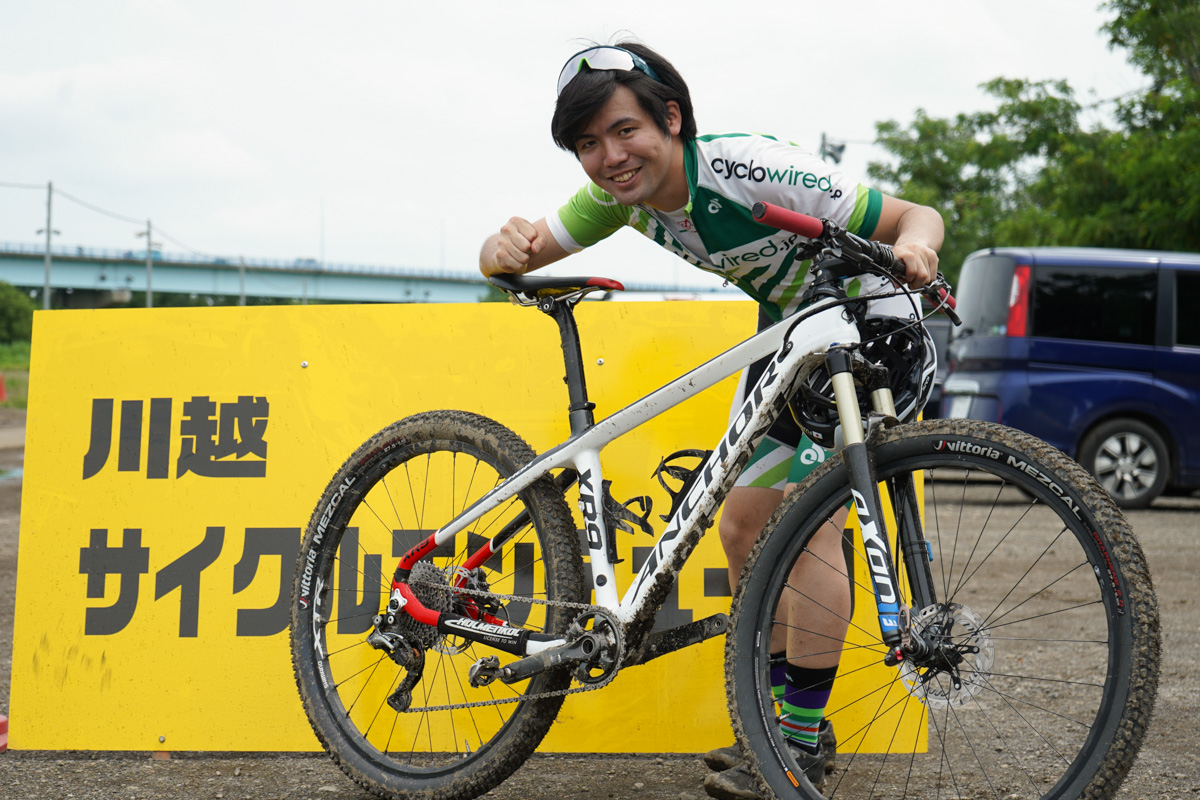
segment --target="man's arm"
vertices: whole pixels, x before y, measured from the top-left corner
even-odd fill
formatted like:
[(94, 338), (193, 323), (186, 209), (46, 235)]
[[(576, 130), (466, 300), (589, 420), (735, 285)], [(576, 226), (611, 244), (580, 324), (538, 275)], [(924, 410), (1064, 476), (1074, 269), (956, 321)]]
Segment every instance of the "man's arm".
[(480, 254), (480, 271), (486, 277), (497, 274), (510, 273), (523, 274), (555, 262), (570, 254), (552, 235), (544, 218), (532, 223), (520, 217), (513, 217), (496, 233), (486, 240)]
[(937, 250), (941, 247), (944, 237), (944, 223), (940, 214), (932, 208), (916, 204), (883, 194), (881, 213), (872, 239), (893, 245), (897, 258), (904, 260), (908, 285), (913, 288), (921, 288), (936, 278), (938, 263)]

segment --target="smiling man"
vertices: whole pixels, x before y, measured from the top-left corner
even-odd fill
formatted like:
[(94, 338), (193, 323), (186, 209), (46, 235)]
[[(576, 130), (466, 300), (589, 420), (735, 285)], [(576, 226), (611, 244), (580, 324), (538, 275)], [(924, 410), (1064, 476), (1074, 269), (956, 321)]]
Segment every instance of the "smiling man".
[[(552, 131), (555, 144), (575, 155), (590, 181), (556, 212), (535, 221), (513, 216), (482, 248), (479, 265), (484, 275), (529, 272), (591, 246), (627, 225), (702, 270), (721, 275), (759, 303), (759, 329), (798, 311), (808, 270), (807, 239), (754, 222), (749, 209), (760, 200), (833, 221), (857, 234), (893, 245), (912, 288), (923, 287), (935, 277), (944, 224), (937, 211), (886, 195), (844, 177), (807, 151), (767, 136), (739, 133), (698, 136), (688, 86), (670, 63), (643, 44), (592, 47), (570, 57), (560, 74)], [(772, 634), (772, 685), (782, 710), (781, 724), (798, 763), (819, 789), (837, 751), (832, 729), (823, 718), (851, 613), (850, 560), (842, 536), (843, 515), (817, 534), (793, 575), (821, 602), (792, 605), (788, 635)], [(824, 453), (787, 414), (768, 433), (726, 500), (718, 527), (733, 588), (754, 541), (783, 497), (824, 460)], [(736, 748), (722, 748), (705, 756), (715, 771), (704, 783), (709, 795), (719, 798), (757, 798), (749, 774), (738, 766)], [(762, 361), (744, 373), (732, 407), (739, 409), (747, 386), (752, 387), (762, 369)], [(864, 278), (855, 290), (867, 293), (880, 286)]]

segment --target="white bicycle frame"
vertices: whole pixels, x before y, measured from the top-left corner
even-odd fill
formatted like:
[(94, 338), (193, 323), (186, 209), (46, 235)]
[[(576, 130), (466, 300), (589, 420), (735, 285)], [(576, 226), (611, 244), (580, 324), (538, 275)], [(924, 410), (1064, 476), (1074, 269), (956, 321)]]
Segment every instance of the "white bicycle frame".
[[(833, 300), (814, 303), (814, 313), (798, 322), (785, 318), (544, 453), (481, 498), (433, 535), (424, 552), (447, 542), (485, 514), (557, 469), (572, 468), (577, 474), (590, 558), (595, 604), (613, 613), (623, 625), (633, 620), (648, 601), (651, 588), (665, 572), (673, 579), (699, 538), (690, 536), (701, 523), (706, 526), (765, 434), (782, 411), (797, 379), (807, 370), (823, 362), (825, 352), (834, 344), (858, 344), (861, 334), (841, 303), (816, 311)], [(604, 486), (600, 452), (607, 444), (773, 352), (774, 357), (747, 397), (654, 546), (651, 553), (623, 597), (618, 599), (614, 567), (604, 546), (610, 533), (605, 526), (600, 487)], [(533, 641), (527, 642), (527, 652), (534, 653), (563, 644), (567, 640)], [(391, 601), (399, 607), (407, 602), (396, 588)], [(685, 541), (691, 544), (679, 553)]]

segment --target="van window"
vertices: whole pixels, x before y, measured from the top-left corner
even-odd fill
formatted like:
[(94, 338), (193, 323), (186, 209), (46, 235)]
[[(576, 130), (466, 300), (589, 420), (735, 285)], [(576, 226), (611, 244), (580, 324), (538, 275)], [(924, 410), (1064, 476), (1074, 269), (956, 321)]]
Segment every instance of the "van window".
[(1130, 344), (1153, 345), (1155, 334), (1155, 305), (1157, 274), (1155, 270), (1097, 269), (1038, 265), (1036, 271), (1032, 315), (1032, 336)]
[(1180, 345), (1200, 347), (1200, 272), (1181, 272), (1176, 272), (1176, 299), (1175, 318), (1177, 322), (1175, 343)]
[(951, 338), (972, 335), (1006, 335), (1013, 276), (1014, 262), (1010, 256), (991, 255), (969, 257), (964, 263), (959, 282), (955, 290), (958, 311), (963, 324), (951, 331)]

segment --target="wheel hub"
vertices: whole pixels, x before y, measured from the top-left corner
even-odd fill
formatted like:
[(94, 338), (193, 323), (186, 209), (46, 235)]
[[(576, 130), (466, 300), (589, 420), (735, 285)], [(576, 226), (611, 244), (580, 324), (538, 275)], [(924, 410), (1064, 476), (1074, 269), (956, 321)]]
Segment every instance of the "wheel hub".
[[(453, 609), (450, 585), (443, 571), (428, 561), (420, 561), (412, 569), (409, 579), (409, 585), (417, 599), (427, 608), (443, 613), (449, 612)], [(417, 642), (425, 648), (442, 651), (442, 636), (436, 627), (421, 623), (401, 610), (393, 614), (388, 614), (388, 622), (392, 623), (397, 631), (410, 641)]]
[(929, 606), (912, 617), (910, 630), (931, 645), (930, 653), (922, 658), (907, 659), (901, 663), (901, 679), (910, 694), (932, 707), (961, 706), (976, 697), (986, 686), (994, 660), (994, 644), (982, 618), (966, 606), (952, 603)]

